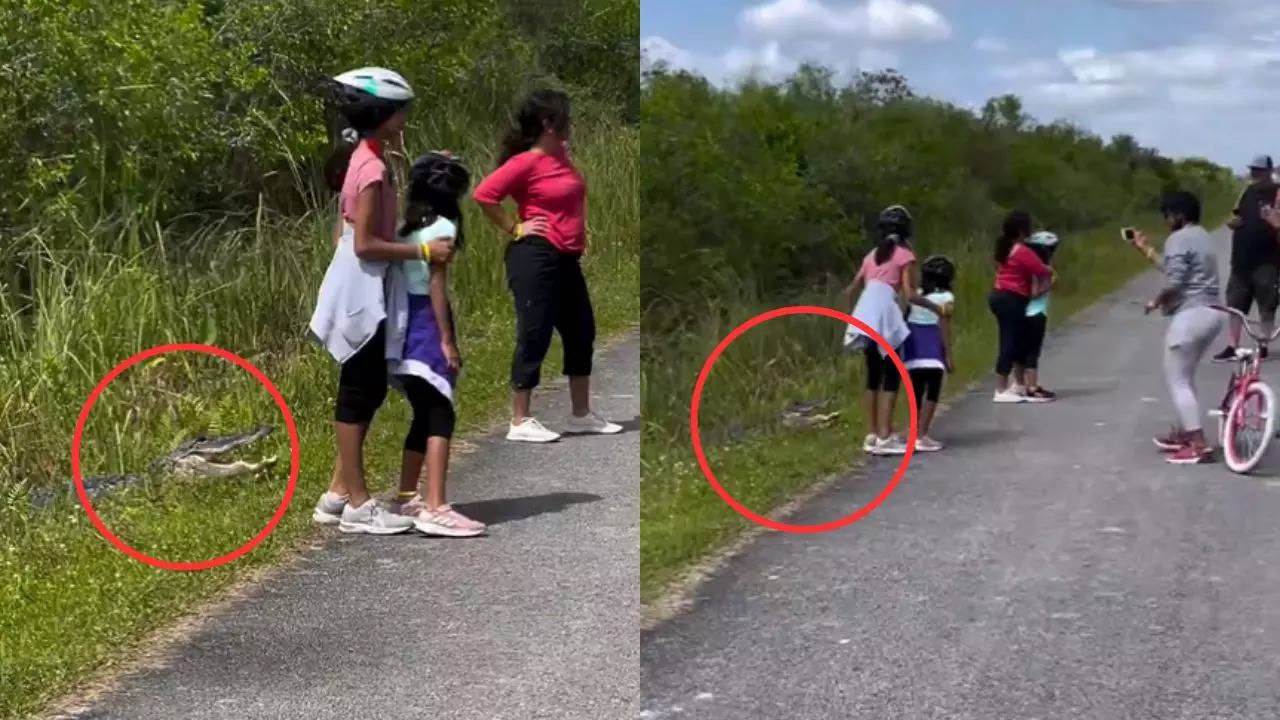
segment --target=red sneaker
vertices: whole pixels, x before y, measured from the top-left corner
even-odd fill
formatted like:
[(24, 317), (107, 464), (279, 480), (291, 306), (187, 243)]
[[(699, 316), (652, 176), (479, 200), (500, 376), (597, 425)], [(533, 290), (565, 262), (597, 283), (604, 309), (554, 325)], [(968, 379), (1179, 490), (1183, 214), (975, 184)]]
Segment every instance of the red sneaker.
[(1179, 450), (1186, 446), (1187, 442), (1186, 432), (1173, 427), (1167, 434), (1153, 438), (1154, 444), (1161, 450), (1167, 452), (1174, 452)]
[(1196, 464), (1209, 463), (1213, 461), (1213, 450), (1207, 447), (1201, 448), (1196, 448), (1190, 445), (1184, 445), (1184, 446), (1166, 457), (1167, 462), (1174, 464)]

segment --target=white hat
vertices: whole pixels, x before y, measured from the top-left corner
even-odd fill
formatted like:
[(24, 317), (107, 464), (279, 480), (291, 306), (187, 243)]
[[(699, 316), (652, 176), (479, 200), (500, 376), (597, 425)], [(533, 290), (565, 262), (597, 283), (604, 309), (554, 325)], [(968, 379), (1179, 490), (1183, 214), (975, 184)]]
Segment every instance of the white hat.
[(1030, 236), (1028, 240), (1028, 244), (1050, 247), (1055, 246), (1058, 242), (1058, 238), (1054, 233), (1046, 231), (1039, 231)]

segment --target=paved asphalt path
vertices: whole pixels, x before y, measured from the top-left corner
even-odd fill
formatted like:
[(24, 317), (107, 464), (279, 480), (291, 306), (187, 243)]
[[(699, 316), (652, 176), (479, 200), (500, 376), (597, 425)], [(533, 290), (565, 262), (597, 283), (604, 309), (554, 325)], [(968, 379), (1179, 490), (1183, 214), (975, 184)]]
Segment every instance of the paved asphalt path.
[[(593, 392), (596, 408), (627, 428), (620, 436), (572, 436), (547, 446), (508, 443), (499, 436), (487, 438), (456, 466), (452, 493), (459, 509), (492, 524), (489, 537), (463, 540), (433, 539), (414, 533), (391, 537), (349, 536), (327, 529), (320, 547), (290, 569), (260, 585), (181, 646), (163, 668), (127, 679), (120, 690), (78, 717), (83, 720), (310, 719), (376, 720), (398, 718), (490, 720), (634, 718), (638, 711), (636, 619), (638, 612), (639, 343), (635, 335), (599, 357)], [(567, 411), (567, 389), (557, 388), (534, 399), (540, 416), (552, 428)], [(314, 498), (300, 496), (293, 511), (309, 513)]]
[[(959, 400), (935, 428), (947, 451), (917, 458), (891, 498), (851, 527), (819, 535), (763, 534), (698, 591), (692, 610), (642, 635), (641, 717), (710, 720), (865, 718), (1012, 720), (1280, 718), (1280, 482), (1276, 481), (1277, 449), (1252, 478), (1233, 475), (1224, 465), (1177, 467), (1164, 463), (1150, 440), (1172, 420), (1159, 361), (1164, 319), (1133, 304), (1153, 297), (1160, 278), (1150, 272), (1082, 314), (1047, 343), (1043, 377), (1061, 401), (1044, 405), (996, 406), (987, 386)], [(862, 476), (849, 477), (802, 508), (791, 522), (829, 521), (867, 503), (883, 488), (897, 460), (877, 459)], [(1230, 373), (1226, 366), (1205, 364), (1199, 375), (1203, 403), (1216, 403)], [(984, 298), (969, 298), (965, 312), (986, 313)], [(1225, 278), (1227, 236), (1219, 230)]]

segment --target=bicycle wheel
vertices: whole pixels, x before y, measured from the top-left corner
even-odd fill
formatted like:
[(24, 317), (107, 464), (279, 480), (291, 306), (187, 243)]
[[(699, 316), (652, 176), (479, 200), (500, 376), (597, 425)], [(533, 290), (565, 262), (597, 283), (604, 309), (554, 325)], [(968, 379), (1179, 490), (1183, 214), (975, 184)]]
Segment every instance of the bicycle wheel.
[(1263, 382), (1254, 382), (1245, 392), (1234, 399), (1225, 419), (1223, 437), (1223, 450), (1226, 463), (1233, 472), (1243, 474), (1252, 471), (1263, 457), (1275, 432), (1275, 396), (1271, 388)]

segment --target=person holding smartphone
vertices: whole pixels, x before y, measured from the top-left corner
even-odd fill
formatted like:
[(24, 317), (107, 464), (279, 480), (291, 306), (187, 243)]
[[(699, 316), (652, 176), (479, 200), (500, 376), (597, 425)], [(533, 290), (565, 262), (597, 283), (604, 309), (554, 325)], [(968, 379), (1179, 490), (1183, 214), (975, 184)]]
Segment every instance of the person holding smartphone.
[(1167, 454), (1167, 461), (1176, 464), (1198, 464), (1212, 461), (1213, 454), (1202, 428), (1200, 406), (1194, 383), (1195, 373), (1201, 359), (1222, 328), (1222, 314), (1211, 307), (1219, 301), (1219, 279), (1217, 258), (1209, 234), (1200, 224), (1201, 207), (1197, 197), (1185, 190), (1166, 195), (1160, 208), (1172, 233), (1165, 242), (1163, 257), (1148, 243), (1141, 232), (1132, 232), (1131, 243), (1151, 261), (1163, 269), (1165, 280), (1162, 290), (1146, 305), (1146, 313), (1159, 309), (1171, 319), (1164, 338), (1164, 366), (1167, 385), (1180, 422), (1166, 435), (1154, 438), (1154, 443)]
[[(1247, 315), (1255, 300), (1258, 306), (1260, 323), (1264, 334), (1271, 333), (1280, 299), (1280, 250), (1277, 246), (1277, 228), (1267, 221), (1261, 210), (1276, 203), (1278, 186), (1273, 179), (1273, 161), (1269, 155), (1259, 155), (1249, 166), (1251, 182), (1238, 199), (1228, 226), (1232, 231), (1231, 265), (1226, 290), (1226, 303)], [(1215, 362), (1229, 362), (1235, 359), (1235, 348), (1239, 346), (1242, 327), (1240, 318), (1232, 316), (1230, 320), (1230, 344), (1213, 358)], [(1259, 357), (1266, 358), (1269, 350), (1265, 344), (1259, 346)]]

